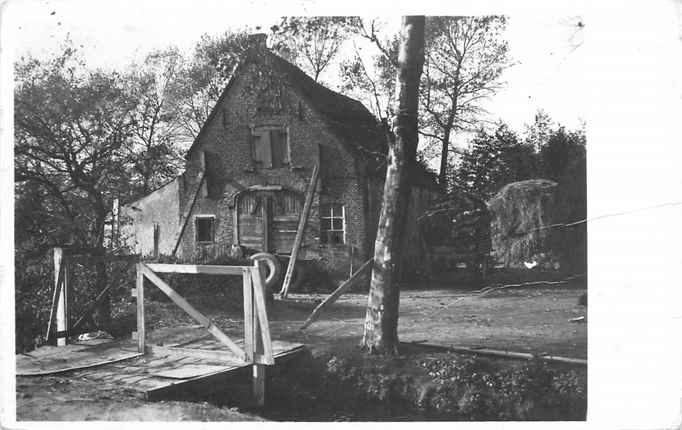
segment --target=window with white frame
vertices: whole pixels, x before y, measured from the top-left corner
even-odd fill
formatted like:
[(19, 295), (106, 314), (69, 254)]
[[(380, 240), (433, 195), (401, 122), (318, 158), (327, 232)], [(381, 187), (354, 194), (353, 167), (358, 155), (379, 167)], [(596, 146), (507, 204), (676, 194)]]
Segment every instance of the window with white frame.
[(201, 243), (214, 242), (215, 234), (215, 216), (195, 216), (195, 238), (197, 243)]
[(322, 204), (320, 207), (320, 215), (321, 231), (320, 242), (328, 244), (345, 244), (345, 210), (343, 204), (334, 203), (329, 204)]

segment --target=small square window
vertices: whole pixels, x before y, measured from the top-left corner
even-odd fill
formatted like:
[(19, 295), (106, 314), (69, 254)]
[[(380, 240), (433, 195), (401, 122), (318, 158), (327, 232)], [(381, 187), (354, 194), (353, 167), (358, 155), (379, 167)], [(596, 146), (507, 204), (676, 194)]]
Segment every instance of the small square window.
[(323, 204), (320, 208), (320, 220), (321, 234), (320, 239), (322, 243), (333, 244), (341, 244), (345, 243), (345, 220), (344, 222), (345, 213), (343, 205), (335, 203), (333, 204)]
[(196, 242), (214, 242), (214, 231), (215, 217), (195, 217), (196, 237)]

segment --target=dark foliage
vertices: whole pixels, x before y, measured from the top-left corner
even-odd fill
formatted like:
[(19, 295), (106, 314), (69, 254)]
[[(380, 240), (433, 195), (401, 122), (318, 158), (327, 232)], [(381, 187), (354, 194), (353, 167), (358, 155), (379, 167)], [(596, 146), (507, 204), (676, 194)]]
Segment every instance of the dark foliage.
[[(15, 321), (16, 325), (15, 342), (17, 352), (27, 351), (46, 343), (45, 335), (48, 323), (54, 288), (54, 267), (52, 251), (48, 249), (37, 255), (18, 248), (15, 254), (15, 266), (22, 269), (15, 271), (15, 296), (16, 306)], [(106, 327), (95, 327), (90, 320), (85, 320), (78, 328), (86, 331), (101, 328), (115, 335), (120, 335), (119, 321), (125, 308), (134, 302), (129, 291), (135, 285), (135, 264), (129, 260), (112, 260), (106, 262), (107, 285), (110, 285), (110, 296), (112, 313), (111, 324)], [(70, 324), (74, 324), (84, 311), (88, 308), (100, 291), (97, 289), (95, 272), (96, 268), (92, 257), (84, 256), (70, 257), (69, 270), (69, 294)]]
[(539, 159), (533, 147), (529, 144), (522, 142), (516, 133), (511, 130), (506, 124), (501, 124), (492, 134), (482, 129), (472, 141), (470, 147), (463, 155), (455, 174), (454, 181), (455, 187), (470, 193), (483, 200), (489, 199), (503, 186), (512, 182), (540, 177)]
[(270, 403), (270, 418), (288, 420), (365, 420), (369, 419), (412, 420), (584, 420), (586, 416), (586, 373), (582, 370), (554, 367), (538, 360), (522, 363), (510, 361), (494, 361), (476, 357), (466, 357), (453, 354), (440, 354), (435, 357), (422, 358), (418, 356), (405, 359), (374, 359), (371, 363), (333, 356), (323, 359), (306, 358), (282, 374), (273, 376), (269, 387)]

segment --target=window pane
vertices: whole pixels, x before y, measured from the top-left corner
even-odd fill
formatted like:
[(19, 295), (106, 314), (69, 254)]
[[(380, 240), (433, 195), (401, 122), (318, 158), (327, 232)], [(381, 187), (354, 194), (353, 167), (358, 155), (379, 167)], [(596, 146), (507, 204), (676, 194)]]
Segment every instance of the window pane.
[(196, 218), (196, 240), (199, 242), (213, 242), (213, 226), (214, 218)]
[(342, 219), (341, 219), (336, 218), (332, 220), (333, 222), (332, 224), (333, 230), (342, 230), (343, 228), (343, 224)]
[(333, 204), (332, 207), (332, 216), (337, 217), (342, 217), (342, 205), (340, 204)]
[(254, 160), (261, 164), (261, 167), (268, 168), (272, 168), (272, 158), (270, 142), (270, 137), (269, 133), (255, 132), (252, 137), (253, 147)]
[(286, 140), (286, 132), (283, 130), (270, 130), (270, 136), (272, 159), (272, 168), (280, 167), (284, 166), (288, 164), (288, 159)]
[(323, 231), (326, 230), (330, 230), (331, 228), (331, 220), (329, 219), (321, 219), (321, 228)]
[(342, 244), (343, 242), (343, 232), (337, 231), (333, 231), (335, 232), (330, 232), (330, 242), (334, 244)]

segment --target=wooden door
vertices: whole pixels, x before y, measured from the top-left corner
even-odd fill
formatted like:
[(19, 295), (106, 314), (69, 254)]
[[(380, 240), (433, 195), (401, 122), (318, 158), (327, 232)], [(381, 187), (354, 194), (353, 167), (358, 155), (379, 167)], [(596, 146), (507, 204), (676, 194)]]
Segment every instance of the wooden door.
[(270, 232), (272, 252), (284, 254), (291, 254), (298, 225), (299, 218), (302, 210), (302, 196), (298, 193), (287, 190), (283, 190), (277, 192), (272, 195), (270, 210), (271, 216), (271, 232)]
[(238, 219), (238, 240), (240, 245), (259, 250), (263, 250), (266, 248), (264, 222), (266, 211), (263, 204), (264, 202), (263, 196), (256, 192), (248, 192), (240, 195), (238, 199), (237, 215)]
[(238, 199), (237, 208), (238, 223), (237, 227), (239, 244), (246, 247), (266, 252), (286, 254), (291, 253), (296, 233), (299, 217), (302, 210), (302, 199), (301, 194), (288, 190), (280, 191), (254, 191), (241, 194)]

